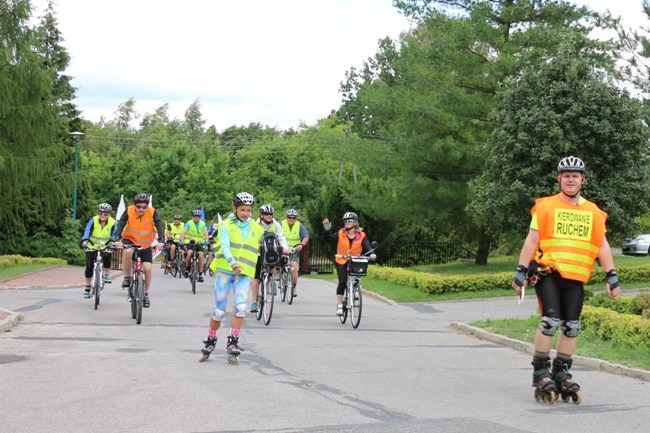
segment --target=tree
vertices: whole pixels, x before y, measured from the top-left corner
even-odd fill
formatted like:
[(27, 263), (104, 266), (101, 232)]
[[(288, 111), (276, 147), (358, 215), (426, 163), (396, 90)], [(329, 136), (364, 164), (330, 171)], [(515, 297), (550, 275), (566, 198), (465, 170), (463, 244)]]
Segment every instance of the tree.
[(629, 233), (634, 226), (634, 218), (646, 212), (650, 205), (646, 192), (649, 187), (646, 174), (648, 170), (647, 143), (649, 133), (642, 116), (641, 103), (613, 85), (611, 77), (594, 67), (592, 62), (573, 38), (567, 38), (556, 55), (550, 55), (540, 65), (528, 67), (509, 79), (500, 93), (491, 120), (496, 126), (489, 140), (482, 149), (486, 160), (483, 172), (473, 183), (475, 195), (468, 209), (478, 223), (494, 235), (501, 233), (517, 233), (523, 236), (531, 219), (528, 212), (535, 198), (556, 193), (557, 163), (562, 157), (572, 155), (582, 157), (587, 168), (587, 181), (582, 194), (594, 201), (609, 213), (608, 231), (615, 233)]

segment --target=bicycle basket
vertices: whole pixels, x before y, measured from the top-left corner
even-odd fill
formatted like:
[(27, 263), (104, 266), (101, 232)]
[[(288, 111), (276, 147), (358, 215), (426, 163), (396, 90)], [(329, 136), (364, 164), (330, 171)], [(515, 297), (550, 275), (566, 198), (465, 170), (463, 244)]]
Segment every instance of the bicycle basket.
[(282, 253), (282, 249), (275, 233), (271, 232), (265, 232), (261, 239), (260, 254), (265, 265), (273, 266), (277, 264), (280, 260)]
[(350, 269), (349, 274), (353, 276), (363, 276), (367, 275), (368, 263), (368, 258), (362, 257), (354, 257), (349, 259), (349, 265)]

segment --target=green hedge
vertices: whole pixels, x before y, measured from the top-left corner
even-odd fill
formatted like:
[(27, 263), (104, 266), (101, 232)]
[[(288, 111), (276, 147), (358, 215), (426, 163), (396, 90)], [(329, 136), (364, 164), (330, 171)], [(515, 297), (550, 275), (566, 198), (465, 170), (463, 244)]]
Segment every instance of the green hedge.
[[(417, 288), (428, 294), (439, 294), (463, 292), (468, 291), (475, 292), (500, 288), (506, 289), (510, 287), (515, 272), (506, 272), (465, 276), (442, 276), (437, 274), (407, 270), (402, 268), (397, 268), (370, 266), (367, 273), (371, 276), (392, 283)], [(622, 285), (627, 281), (650, 281), (650, 265), (641, 265), (643, 266), (616, 268)], [(596, 268), (589, 283), (605, 283), (605, 277), (602, 268)]]
[(4, 255), (0, 257), (0, 268), (4, 268), (11, 267), (19, 265), (36, 264), (46, 264), (56, 266), (64, 266), (68, 264), (65, 260), (56, 258), (36, 258), (26, 257), (18, 255)]
[(626, 314), (622, 314), (607, 308), (585, 305), (581, 317), (581, 327), (582, 331), (591, 333), (606, 341), (611, 341), (616, 347), (634, 348), (644, 345), (650, 348), (650, 319), (643, 318), (635, 315)]

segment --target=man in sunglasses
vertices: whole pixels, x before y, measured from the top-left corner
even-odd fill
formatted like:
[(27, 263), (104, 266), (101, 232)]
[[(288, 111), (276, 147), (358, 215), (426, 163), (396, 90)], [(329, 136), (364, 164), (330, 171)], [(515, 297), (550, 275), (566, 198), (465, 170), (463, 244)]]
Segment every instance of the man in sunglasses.
[[(281, 223), (274, 219), (274, 208), (269, 204), (263, 204), (260, 208), (260, 216), (257, 221), (261, 225), (265, 232), (269, 231), (275, 233), (280, 244), (283, 250), (283, 255), (287, 256), (290, 254), (289, 249), (282, 227)], [(258, 305), (257, 300), (259, 293), (260, 278), (262, 265), (262, 260), (261, 256), (258, 256), (255, 273), (254, 277), (251, 284), (251, 293), (253, 301), (251, 305), (251, 313), (256, 313), (258, 310)]]
[[(134, 195), (134, 204), (129, 206), (118, 222), (113, 238), (116, 242), (114, 247), (120, 248), (124, 245), (137, 245), (143, 247), (151, 247), (157, 233), (159, 241), (156, 246), (159, 251), (163, 249), (164, 229), (163, 224), (156, 209), (149, 205), (150, 197), (144, 193)], [(148, 295), (152, 279), (152, 262), (153, 256), (150, 248), (140, 252), (140, 257), (142, 261), (145, 275), (145, 295), (143, 301), (143, 307), (150, 308), (150, 302)], [(122, 288), (128, 288), (130, 284), (130, 279), (133, 253), (133, 249), (125, 249), (123, 255), (123, 263), (124, 279), (122, 283)]]
[(286, 214), (286, 218), (282, 223), (282, 228), (287, 240), (287, 244), (292, 247), (294, 247), (296, 252), (291, 264), (292, 270), (292, 281), (294, 297), (297, 297), (296, 287), (298, 278), (299, 264), (299, 252), (309, 243), (309, 234), (305, 227), (297, 219), (298, 212), (294, 209), (289, 209)]

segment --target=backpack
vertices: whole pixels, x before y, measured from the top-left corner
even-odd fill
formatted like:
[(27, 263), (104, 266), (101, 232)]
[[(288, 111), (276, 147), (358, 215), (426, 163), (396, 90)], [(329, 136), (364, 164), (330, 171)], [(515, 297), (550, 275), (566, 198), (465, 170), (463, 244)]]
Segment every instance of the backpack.
[(269, 231), (264, 233), (261, 238), (260, 254), (262, 261), (264, 265), (273, 266), (279, 262), (282, 255), (283, 250), (281, 246), (275, 233)]

